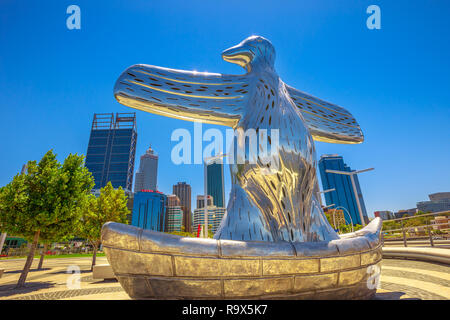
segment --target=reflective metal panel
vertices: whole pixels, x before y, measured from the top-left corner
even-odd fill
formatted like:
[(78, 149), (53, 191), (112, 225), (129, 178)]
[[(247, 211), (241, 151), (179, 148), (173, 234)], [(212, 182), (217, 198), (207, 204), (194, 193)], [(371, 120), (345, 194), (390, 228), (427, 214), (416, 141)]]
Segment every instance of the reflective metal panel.
[[(222, 240), (191, 238), (186, 242), (186, 238), (158, 232), (141, 232), (137, 228), (117, 223), (108, 223), (103, 226), (102, 235), (105, 252), (116, 276), (127, 293), (134, 298), (202, 299), (245, 298), (341, 299), (358, 298), (369, 298), (375, 293), (375, 289), (367, 283), (368, 277), (375, 274), (369, 272), (369, 267), (380, 263), (381, 257), (380, 240), (373, 249), (369, 247), (367, 239), (379, 233), (381, 228), (380, 218), (376, 218), (356, 236), (337, 240), (318, 242), (269, 242)], [(121, 238), (138, 245), (125, 247)]]
[[(288, 86), (281, 80), (274, 68), (275, 50), (271, 42), (261, 36), (252, 36), (222, 53), (223, 60), (242, 66), (248, 72), (242, 75), (228, 75), (169, 69), (147, 65), (134, 65), (124, 71), (117, 81), (114, 90), (114, 95), (119, 102), (130, 107), (165, 116), (191, 121), (197, 121), (228, 126), (244, 132), (248, 129), (267, 130), (270, 153), (275, 150), (277, 166), (263, 164), (259, 157), (256, 163), (247, 162), (231, 165), (232, 187), (227, 212), (215, 236), (216, 239), (275, 241), (319, 241), (337, 239), (337, 235), (328, 223), (318, 202), (314, 191), (317, 181), (314, 140), (343, 143), (358, 143), (363, 141), (361, 130), (352, 115), (344, 109)], [(269, 129), (278, 129), (278, 145), (272, 144), (274, 137)]]

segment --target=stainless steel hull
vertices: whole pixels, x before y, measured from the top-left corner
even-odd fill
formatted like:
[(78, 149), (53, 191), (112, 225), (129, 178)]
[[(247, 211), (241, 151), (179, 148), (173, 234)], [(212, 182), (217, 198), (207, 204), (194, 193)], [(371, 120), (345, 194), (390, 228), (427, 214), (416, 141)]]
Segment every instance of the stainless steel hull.
[(127, 225), (111, 222), (104, 225), (102, 231), (102, 241), (107, 258), (122, 286), (131, 298), (170, 299), (369, 299), (376, 293), (375, 285), (371, 282), (377, 275), (372, 273), (374, 264), (379, 266), (382, 258), (380, 237), (381, 227), (381, 220), (377, 218), (365, 228), (354, 233), (341, 236), (338, 240), (315, 242), (274, 242), (221, 240), (181, 237), (142, 229)]

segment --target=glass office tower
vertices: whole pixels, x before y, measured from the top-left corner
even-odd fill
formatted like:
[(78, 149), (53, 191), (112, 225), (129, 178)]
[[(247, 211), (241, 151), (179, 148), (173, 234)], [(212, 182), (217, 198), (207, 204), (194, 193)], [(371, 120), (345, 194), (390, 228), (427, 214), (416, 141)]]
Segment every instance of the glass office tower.
[(213, 204), (217, 207), (223, 208), (225, 206), (224, 187), (224, 171), (223, 166), (222, 159), (218, 159), (213, 162), (207, 165), (207, 187), (208, 195), (211, 195), (213, 198)]
[(191, 186), (185, 182), (179, 182), (175, 185), (173, 185), (173, 194), (177, 196), (180, 200), (180, 202), (183, 212), (183, 227), (186, 232), (192, 232), (192, 224), (191, 201)]
[[(351, 220), (347, 213), (345, 216), (346, 223), (361, 224), (361, 221), (357, 205), (350, 178), (348, 175), (329, 173), (326, 172), (327, 169), (351, 172), (350, 167), (345, 164), (341, 155), (322, 155), (319, 161), (319, 168), (323, 190), (334, 189), (336, 190), (324, 194), (327, 207), (329, 205), (335, 204), (334, 208), (343, 207), (350, 213)], [(368, 218), (361, 190), (357, 174), (354, 178), (357, 191), (364, 219), (367, 224)]]
[(141, 190), (143, 191), (136, 192), (134, 196), (134, 202), (132, 218), (132, 225), (141, 228), (150, 230), (163, 232), (166, 231), (166, 217), (167, 197), (162, 192), (151, 190)]
[(114, 113), (108, 114), (94, 114), (85, 165), (93, 175), (95, 182), (94, 190), (104, 187), (110, 180), (114, 188), (122, 187), (127, 192), (131, 192), (132, 187), (136, 145), (137, 138), (136, 125), (136, 117), (135, 113), (117, 113), (114, 117)]
[(183, 229), (181, 229), (183, 222), (183, 211), (181, 205), (180, 199), (175, 195), (169, 195), (167, 196), (166, 225), (166, 232), (180, 231)]

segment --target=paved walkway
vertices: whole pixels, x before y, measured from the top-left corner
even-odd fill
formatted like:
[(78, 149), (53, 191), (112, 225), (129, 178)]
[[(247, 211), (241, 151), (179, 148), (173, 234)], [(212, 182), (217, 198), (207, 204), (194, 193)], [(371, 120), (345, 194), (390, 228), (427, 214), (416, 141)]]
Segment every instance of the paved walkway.
[[(92, 300), (117, 300), (130, 299), (116, 280), (109, 280), (105, 281), (92, 279), (92, 273), (90, 270), (91, 262), (91, 258), (53, 258), (44, 261), (43, 270), (39, 271), (35, 270), (39, 261), (35, 259), (32, 265), (32, 269), (28, 275), (25, 288), (19, 289), (14, 288), (20, 276), (20, 273), (25, 263), (25, 259), (10, 260), (0, 260), (0, 269), (5, 269), (5, 272), (0, 280), (0, 300), (6, 299), (53, 300), (70, 300), (75, 299)], [(78, 275), (66, 273), (69, 267), (74, 268), (79, 268), (80, 272)], [(97, 264), (107, 263), (106, 257), (97, 257)]]
[[(38, 271), (34, 270), (39, 262), (36, 258), (32, 266), (33, 270), (28, 275), (26, 287), (19, 290), (14, 288), (26, 260), (0, 260), (0, 269), (5, 269), (5, 273), (0, 280), (0, 300), (7, 299), (32, 299), (85, 300), (117, 300), (130, 299), (117, 281), (109, 281), (93, 280), (90, 270), (91, 258), (55, 258), (44, 261), (44, 270)], [(384, 259), (382, 263), (381, 280), (381, 288), (377, 290), (376, 299), (387, 300), (410, 299), (428, 299), (445, 300), (450, 299), (450, 266), (426, 262), (395, 259)], [(67, 274), (67, 269), (70, 265), (80, 267), (79, 282), (79, 288), (71, 288), (67, 286), (76, 283), (74, 274)], [(97, 259), (98, 264), (107, 263), (105, 256)]]

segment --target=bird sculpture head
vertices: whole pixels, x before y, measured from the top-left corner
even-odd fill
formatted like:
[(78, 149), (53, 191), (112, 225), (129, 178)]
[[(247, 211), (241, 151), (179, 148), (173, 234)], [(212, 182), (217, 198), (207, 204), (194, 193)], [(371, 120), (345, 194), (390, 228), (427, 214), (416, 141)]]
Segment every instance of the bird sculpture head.
[(271, 42), (263, 37), (259, 36), (250, 36), (237, 45), (230, 48), (222, 52), (222, 58), (226, 61), (239, 65), (249, 72), (256, 69), (263, 68), (269, 68), (273, 70), (275, 58), (275, 49)]

